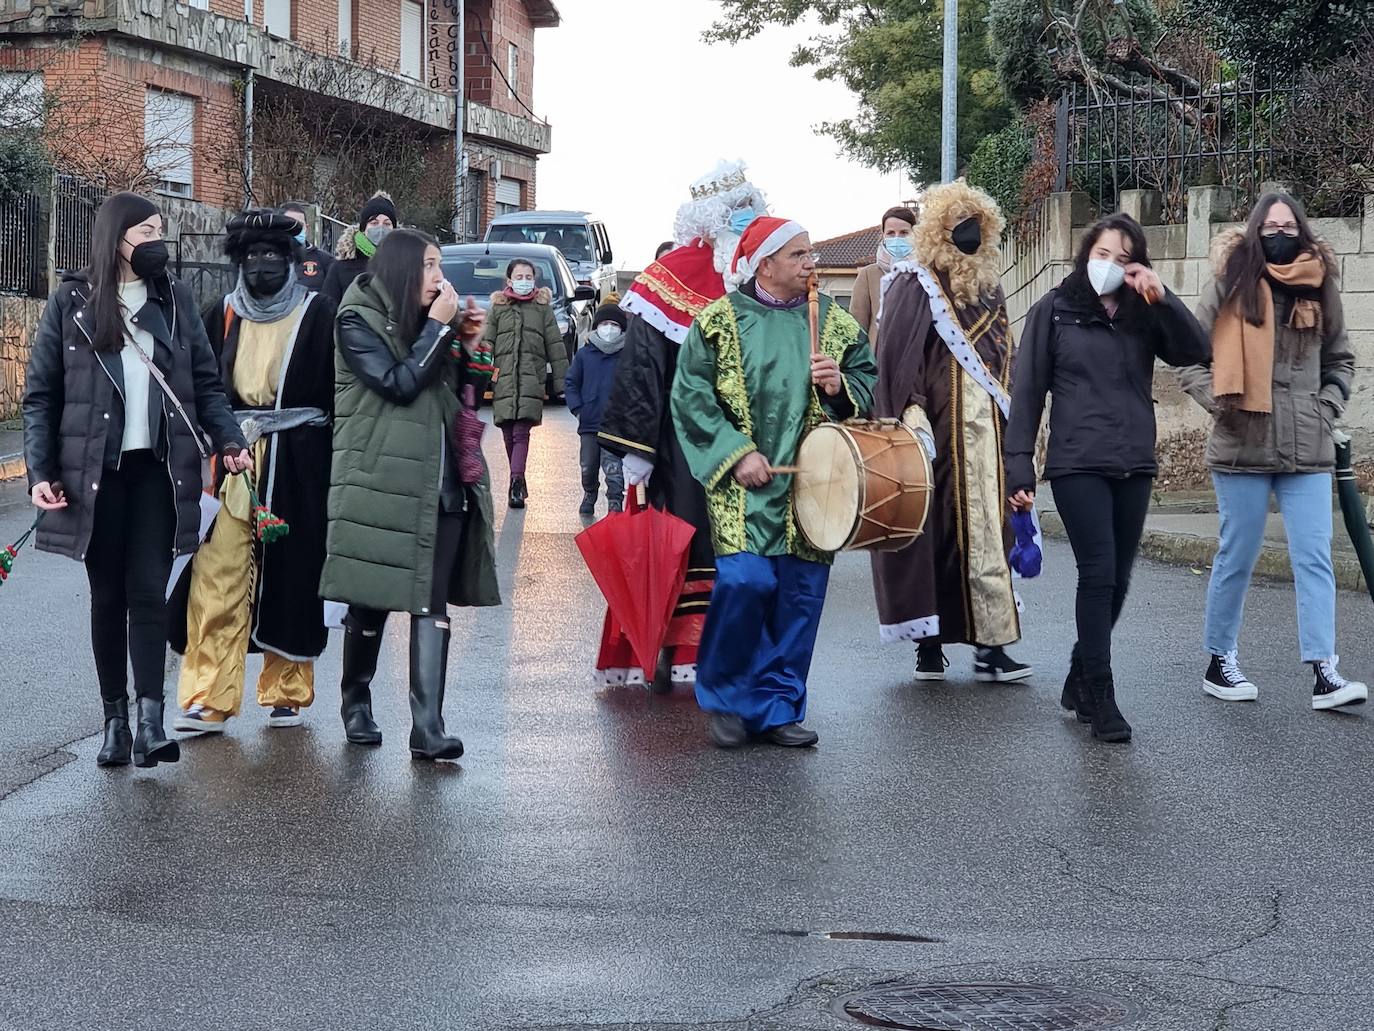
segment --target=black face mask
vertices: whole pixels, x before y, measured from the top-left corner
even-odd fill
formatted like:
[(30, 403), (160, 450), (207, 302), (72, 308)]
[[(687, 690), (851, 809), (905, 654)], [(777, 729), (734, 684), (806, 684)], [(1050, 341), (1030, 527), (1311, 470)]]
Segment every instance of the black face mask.
[(289, 263), (286, 255), (274, 248), (260, 245), (255, 247), (251, 247), (245, 256), (242, 268), (245, 284), (252, 295), (258, 298), (267, 298), (274, 297), (280, 293), (288, 281)]
[(1278, 233), (1272, 236), (1261, 237), (1261, 242), (1264, 253), (1269, 263), (1276, 265), (1287, 265), (1292, 263), (1299, 254), (1300, 242), (1297, 236), (1290, 237), (1282, 233)]
[(169, 258), (168, 249), (164, 240), (154, 240), (141, 243), (133, 247), (130, 259), (130, 265), (134, 274), (140, 278), (147, 279), (157, 276), (164, 272)]
[(981, 224), (977, 217), (970, 217), (957, 224), (951, 232), (951, 238), (956, 247), (965, 254), (973, 255), (980, 249), (982, 242)]

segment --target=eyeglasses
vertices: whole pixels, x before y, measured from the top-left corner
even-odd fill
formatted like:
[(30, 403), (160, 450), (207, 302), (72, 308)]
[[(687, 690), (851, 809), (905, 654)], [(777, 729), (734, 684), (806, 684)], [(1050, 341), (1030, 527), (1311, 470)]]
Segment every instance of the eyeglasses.
[(1288, 237), (1297, 237), (1299, 232), (1297, 224), (1292, 222), (1284, 223), (1278, 223), (1265, 221), (1260, 228), (1260, 236), (1265, 237), (1272, 237), (1281, 234)]

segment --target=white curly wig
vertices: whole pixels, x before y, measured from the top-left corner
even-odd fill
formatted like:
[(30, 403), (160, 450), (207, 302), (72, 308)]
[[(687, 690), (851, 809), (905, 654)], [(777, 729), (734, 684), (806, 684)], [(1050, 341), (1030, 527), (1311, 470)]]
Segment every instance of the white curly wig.
[(713, 248), (716, 270), (724, 275), (729, 287), (737, 286), (728, 270), (740, 237), (730, 229), (730, 215), (734, 209), (746, 203), (752, 207), (757, 215), (768, 214), (767, 200), (762, 191), (748, 180), (745, 162), (721, 160), (712, 171), (700, 177), (691, 186), (693, 199), (679, 207), (674, 223), (674, 240), (680, 247), (698, 238), (710, 242)]

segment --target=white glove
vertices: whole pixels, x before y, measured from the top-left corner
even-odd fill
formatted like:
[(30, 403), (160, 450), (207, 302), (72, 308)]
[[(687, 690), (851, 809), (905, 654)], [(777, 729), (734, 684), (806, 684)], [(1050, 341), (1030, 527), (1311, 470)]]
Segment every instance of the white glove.
[(622, 460), (622, 470), (625, 481), (628, 486), (637, 486), (648, 481), (654, 469), (653, 461), (634, 454), (626, 454)]

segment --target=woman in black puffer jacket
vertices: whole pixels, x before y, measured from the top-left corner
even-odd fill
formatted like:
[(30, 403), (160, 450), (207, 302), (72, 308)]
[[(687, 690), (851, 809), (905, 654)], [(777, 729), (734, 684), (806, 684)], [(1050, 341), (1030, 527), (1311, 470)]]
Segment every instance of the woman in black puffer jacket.
[(1149, 263), (1144, 232), (1134, 219), (1121, 213), (1102, 220), (1086, 233), (1071, 274), (1032, 308), (1014, 362), (1011, 411), (1005, 439), (1006, 483), (1013, 508), (1033, 506), (1036, 481), (1033, 454), (1047, 392), (1053, 394), (1045, 478), (1051, 481), (1056, 507), (1072, 545), (1078, 567), (1076, 617), (1078, 637), (1061, 701), (1102, 740), (1129, 742), (1132, 730), (1116, 705), (1111, 665), (1111, 633), (1124, 602), (1157, 468), (1152, 387), (1155, 358), (1180, 367), (1209, 359), (1209, 339), (1187, 307), (1164, 287)]
[[(33, 341), (23, 404), (25, 452), (32, 503), (44, 513), (37, 532), (37, 548), (84, 562), (90, 583), (92, 645), (105, 715), (105, 740), (97, 761), (102, 765), (152, 766), (179, 759), (178, 745), (164, 736), (163, 685), (167, 639), (165, 595), (174, 556), (191, 554), (199, 543), (203, 434), (209, 435), (230, 473), (251, 467), (251, 459), (221, 384), (217, 363), (189, 290), (167, 274), (161, 215), (155, 205), (137, 194), (121, 193), (106, 199), (95, 219), (89, 268), (66, 276), (48, 303)], [(127, 666), (131, 662), (138, 705), (137, 736), (131, 736), (128, 719)], [(169, 397), (149, 366), (154, 366), (176, 400)]]

